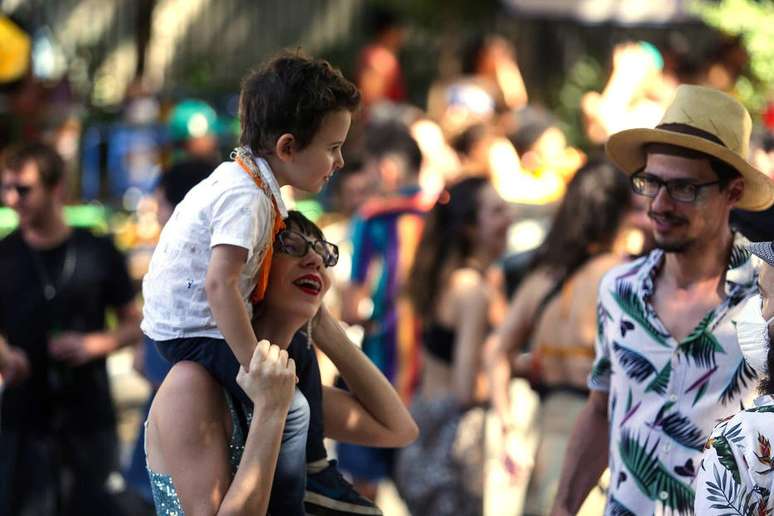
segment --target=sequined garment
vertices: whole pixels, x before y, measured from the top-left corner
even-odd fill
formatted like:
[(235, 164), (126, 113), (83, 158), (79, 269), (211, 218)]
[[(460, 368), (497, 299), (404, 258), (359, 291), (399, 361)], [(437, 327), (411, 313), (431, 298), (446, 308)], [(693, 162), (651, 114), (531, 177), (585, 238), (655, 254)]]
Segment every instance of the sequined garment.
[[(152, 493), (157, 516), (183, 516), (184, 512), (176, 491), (174, 484), (170, 475), (155, 473), (147, 463), (147, 447), (146, 450), (146, 466), (150, 479)], [(231, 417), (233, 430), (229, 445), (229, 460), (231, 467), (232, 476), (235, 474), (242, 456), (245, 444), (245, 437), (240, 425), (239, 419), (234, 406), (235, 402), (228, 393), (224, 391)], [(247, 421), (248, 427), (252, 418), (252, 412), (247, 410)], [(147, 440), (147, 420), (146, 422), (146, 436)]]

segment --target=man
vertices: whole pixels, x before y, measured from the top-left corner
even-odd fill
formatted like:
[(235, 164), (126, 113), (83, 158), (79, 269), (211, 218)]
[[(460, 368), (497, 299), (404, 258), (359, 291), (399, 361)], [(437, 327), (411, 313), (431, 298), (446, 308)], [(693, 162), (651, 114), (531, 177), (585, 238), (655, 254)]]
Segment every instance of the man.
[[(2, 201), (19, 216), (19, 227), (0, 242), (0, 270), (4, 271), (0, 287), (0, 334), (15, 358), (7, 362), (1, 373), (8, 382), (3, 398), (0, 438), (0, 514), (40, 515), (67, 514), (92, 515), (121, 514), (113, 496), (120, 488), (116, 423), (105, 362), (106, 356), (119, 347), (133, 343), (139, 338), (139, 316), (125, 262), (109, 238), (93, 236), (89, 231), (69, 228), (62, 213), (66, 181), (62, 160), (51, 147), (41, 144), (27, 144), (9, 153), (1, 170)], [(114, 310), (117, 322), (113, 330), (106, 329), (106, 309)]]
[(761, 242), (749, 245), (749, 250), (762, 260), (758, 282), (759, 294), (749, 298), (736, 317), (736, 322), (739, 344), (747, 364), (763, 377), (759, 389), (761, 396), (755, 400), (755, 406), (739, 412), (734, 416), (722, 421), (716, 426), (707, 442), (696, 480), (695, 513), (701, 515), (743, 514), (751, 516), (770, 513), (774, 499), (770, 499), (774, 478), (774, 466), (771, 443), (774, 438), (774, 351), (771, 345), (771, 324), (774, 318), (774, 242)]
[(565, 459), (562, 478), (553, 511), (555, 515), (574, 514), (607, 464), (612, 472), (606, 514), (693, 514), (694, 479), (704, 443), (716, 421), (734, 413), (752, 395), (755, 373), (743, 360), (732, 319), (741, 301), (755, 292), (755, 276), (747, 250), (739, 246), (729, 226), (729, 213), (734, 206), (750, 210), (763, 210), (774, 203), (774, 184), (746, 161), (751, 124), (748, 112), (734, 99), (715, 90), (693, 86), (682, 86), (656, 129), (630, 129), (611, 136), (606, 151), (614, 163), (631, 175), (632, 188), (638, 194), (650, 197), (649, 212), (658, 248), (642, 258), (611, 270), (600, 283), (595, 364), (587, 382), (592, 392), (577, 421)]
[[(428, 206), (419, 189), (418, 178), (422, 157), (419, 147), (406, 128), (397, 122), (385, 122), (368, 127), (365, 137), (365, 167), (378, 171), (385, 196), (367, 201), (353, 221), (351, 281), (342, 294), (342, 319), (351, 324), (363, 324), (365, 331), (362, 349), (392, 383), (405, 402), (409, 402), (419, 379), (419, 352), (416, 322), (406, 301), (399, 298), (415, 253)], [(393, 450), (340, 445), (339, 457), (342, 468), (353, 475), (356, 489), (367, 497), (373, 499), (378, 481), (392, 474)]]

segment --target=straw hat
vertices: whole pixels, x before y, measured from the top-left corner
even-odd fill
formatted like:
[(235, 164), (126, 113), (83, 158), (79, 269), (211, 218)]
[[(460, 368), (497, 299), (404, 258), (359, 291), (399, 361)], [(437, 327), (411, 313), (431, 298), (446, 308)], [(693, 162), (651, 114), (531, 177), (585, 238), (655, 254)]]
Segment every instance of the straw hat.
[(682, 85), (677, 90), (675, 98), (667, 109), (660, 123), (655, 129), (641, 128), (625, 130), (610, 136), (606, 146), (607, 155), (618, 167), (630, 174), (642, 169), (645, 164), (645, 145), (652, 143), (664, 143), (697, 151), (714, 157), (726, 163), (738, 171), (744, 177), (745, 187), (742, 197), (736, 207), (753, 211), (761, 211), (774, 204), (774, 184), (766, 175), (749, 164), (747, 160), (752, 123), (749, 113), (737, 100), (717, 90), (700, 86)]

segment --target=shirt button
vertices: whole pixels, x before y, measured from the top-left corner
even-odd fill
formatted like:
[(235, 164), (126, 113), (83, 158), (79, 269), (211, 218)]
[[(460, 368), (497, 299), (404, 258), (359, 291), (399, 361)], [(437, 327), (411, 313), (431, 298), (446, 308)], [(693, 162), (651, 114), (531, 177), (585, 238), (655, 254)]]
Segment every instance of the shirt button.
[(672, 394), (669, 396), (669, 400), (673, 402), (676, 402), (678, 398), (676, 394)]
[(663, 447), (663, 451), (665, 452), (669, 452), (671, 449), (671, 445), (667, 443)]
[(668, 499), (669, 496), (668, 492), (664, 491), (661, 491), (659, 494), (659, 498), (664, 501)]

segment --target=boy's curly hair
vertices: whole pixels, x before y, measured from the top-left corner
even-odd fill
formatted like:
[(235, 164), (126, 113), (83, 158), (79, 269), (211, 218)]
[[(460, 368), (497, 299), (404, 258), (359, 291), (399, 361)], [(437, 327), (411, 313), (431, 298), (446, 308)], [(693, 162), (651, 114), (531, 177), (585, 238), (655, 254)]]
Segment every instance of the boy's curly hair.
[(298, 54), (283, 53), (269, 61), (260, 68), (248, 74), (242, 82), (240, 98), (240, 109), (241, 129), (240, 144), (249, 147), (257, 156), (266, 156), (272, 153), (277, 140), (283, 133), (291, 133), (295, 138), (298, 150), (302, 149), (309, 144), (318, 130), (324, 117), (329, 113), (341, 110), (356, 111), (360, 102), (360, 94), (357, 88), (325, 60), (311, 58)]

